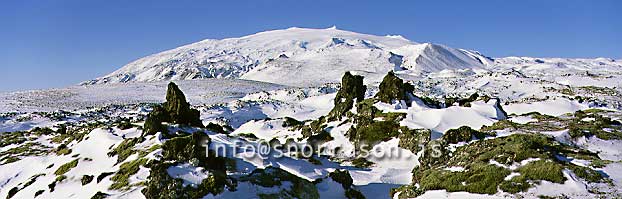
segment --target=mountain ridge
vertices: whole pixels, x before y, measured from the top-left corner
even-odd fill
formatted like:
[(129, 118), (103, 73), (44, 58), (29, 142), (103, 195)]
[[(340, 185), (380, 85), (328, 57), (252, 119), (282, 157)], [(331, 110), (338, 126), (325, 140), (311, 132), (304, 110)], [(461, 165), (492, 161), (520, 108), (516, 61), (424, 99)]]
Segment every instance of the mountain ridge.
[(491, 58), (477, 51), (449, 47), (441, 44), (415, 42), (398, 35), (379, 36), (340, 30), (335, 27), (319, 29), (293, 27), (285, 29), (270, 30), (236, 38), (214, 39), (207, 39), (150, 55), (136, 60), (107, 75), (80, 83), (82, 85), (135, 82), (147, 82), (215, 78), (235, 78), (260, 81), (291, 86), (316, 86), (327, 83), (337, 83), (344, 72), (349, 71), (366, 77), (366, 81), (377, 83), (389, 71), (399, 71), (403, 75), (422, 77), (436, 73), (449, 73), (467, 70), (469, 74), (501, 69), (532, 70), (562, 69), (622, 71), (622, 61), (608, 58), (583, 59), (579, 58), (540, 58), (515, 56), (498, 58)]
[[(289, 81), (285, 78), (279, 79), (267, 78), (265, 73), (261, 69), (270, 68), (274, 71), (283, 68), (306, 69), (311, 72), (335, 68), (334, 77), (322, 78), (305, 83), (320, 84), (328, 81), (335, 82), (344, 71), (363, 71), (380, 74), (384, 74), (390, 70), (399, 67), (417, 72), (437, 72), (443, 69), (448, 69), (450, 64), (458, 64), (457, 68), (483, 67), (481, 59), (489, 59), (477, 52), (460, 49), (454, 49), (442, 45), (427, 43), (419, 43), (408, 40), (401, 36), (380, 36), (358, 33), (331, 28), (324, 29), (294, 28), (267, 31), (236, 38), (216, 39), (207, 39), (154, 54), (138, 59), (105, 76), (81, 83), (82, 85), (129, 82), (214, 78), (238, 78), (264, 81), (289, 85), (301, 85)], [(400, 56), (407, 61), (388, 60), (396, 55)], [(300, 76), (309, 76), (306, 72)], [(297, 77), (288, 77), (293, 80)], [(436, 57), (431, 55), (444, 55)], [(409, 54), (404, 56), (399, 54)]]

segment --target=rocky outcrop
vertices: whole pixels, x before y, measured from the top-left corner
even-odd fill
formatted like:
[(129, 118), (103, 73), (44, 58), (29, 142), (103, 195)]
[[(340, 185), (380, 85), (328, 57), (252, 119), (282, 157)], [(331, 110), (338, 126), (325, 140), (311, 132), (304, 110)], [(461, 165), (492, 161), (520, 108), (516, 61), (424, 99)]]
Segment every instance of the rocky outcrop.
[(200, 111), (191, 108), (184, 95), (177, 85), (172, 82), (167, 85), (168, 86), (166, 98), (167, 101), (161, 105), (154, 106), (153, 111), (148, 115), (144, 125), (144, 132), (147, 134), (154, 134), (158, 132), (166, 132), (166, 127), (161, 123), (164, 122), (199, 127), (204, 127), (200, 119)]
[(363, 100), (365, 95), (366, 89), (367, 88), (363, 83), (363, 76), (353, 75), (347, 72), (343, 75), (342, 80), (341, 87), (337, 93), (334, 102), (334, 107), (329, 114), (328, 120), (331, 121), (340, 119), (352, 108), (355, 101), (359, 102)]

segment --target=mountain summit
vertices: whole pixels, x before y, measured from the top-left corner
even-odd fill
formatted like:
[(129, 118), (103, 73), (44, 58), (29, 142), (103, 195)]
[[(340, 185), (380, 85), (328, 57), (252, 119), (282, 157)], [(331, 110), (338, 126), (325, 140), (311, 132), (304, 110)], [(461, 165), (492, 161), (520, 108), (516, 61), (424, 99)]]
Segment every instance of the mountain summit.
[(445, 46), (427, 43), (420, 44), (406, 39), (400, 36), (380, 36), (364, 34), (341, 30), (334, 27), (323, 29), (295, 28), (262, 32), (242, 37), (217, 40), (209, 39), (190, 44), (138, 59), (105, 76), (81, 83), (84, 85), (114, 83), (215, 78), (237, 78), (261, 81), (294, 86), (305, 86), (322, 84), (328, 82), (338, 82), (344, 72), (349, 71), (366, 76), (380, 77), (392, 70), (417, 74), (444, 71), (442, 70), (483, 68), (493, 61), (474, 51), (450, 48)]

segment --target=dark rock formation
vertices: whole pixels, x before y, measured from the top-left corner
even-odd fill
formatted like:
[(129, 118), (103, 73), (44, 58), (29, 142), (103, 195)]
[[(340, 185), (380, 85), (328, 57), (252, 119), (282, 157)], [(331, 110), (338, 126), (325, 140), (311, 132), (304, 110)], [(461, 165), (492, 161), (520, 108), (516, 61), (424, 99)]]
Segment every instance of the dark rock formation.
[(161, 105), (154, 106), (153, 111), (148, 116), (144, 125), (144, 132), (147, 134), (154, 134), (158, 132), (166, 132), (166, 127), (161, 123), (164, 122), (199, 127), (204, 127), (200, 119), (200, 114), (198, 110), (190, 108), (190, 104), (187, 102), (183, 92), (179, 89), (177, 85), (172, 82), (167, 85), (168, 86), (166, 98), (167, 101)]
[(404, 100), (410, 106), (410, 98), (414, 90), (414, 86), (408, 83), (406, 83), (401, 79), (396, 76), (391, 70), (383, 79), (383, 80), (379, 86), (379, 92), (374, 96), (382, 102), (390, 103), (394, 100)]
[(355, 100), (359, 102), (363, 100), (366, 92), (366, 87), (363, 83), (363, 77), (358, 75), (352, 75), (347, 71), (342, 78), (341, 88), (338, 91), (334, 100), (335, 107), (331, 111), (329, 114), (329, 121), (332, 121), (340, 119), (353, 107)]

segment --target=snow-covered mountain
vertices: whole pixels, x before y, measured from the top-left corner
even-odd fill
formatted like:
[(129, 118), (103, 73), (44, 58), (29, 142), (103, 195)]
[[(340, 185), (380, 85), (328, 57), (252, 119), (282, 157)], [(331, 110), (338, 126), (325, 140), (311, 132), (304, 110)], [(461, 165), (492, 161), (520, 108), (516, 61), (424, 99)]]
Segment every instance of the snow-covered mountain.
[(81, 83), (92, 84), (191, 79), (216, 78), (240, 78), (288, 85), (303, 86), (322, 84), (328, 82), (337, 82), (344, 72), (351, 71), (376, 80), (391, 70), (406, 70), (415, 74), (437, 72), (448, 69), (463, 69), (484, 68), (494, 62), (475, 51), (451, 48), (441, 45), (426, 43), (421, 44), (410, 41), (400, 36), (377, 36), (346, 31), (333, 28), (323, 29), (293, 28), (262, 32), (243, 37), (218, 40), (209, 39), (152, 55), (139, 59), (106, 76)]

